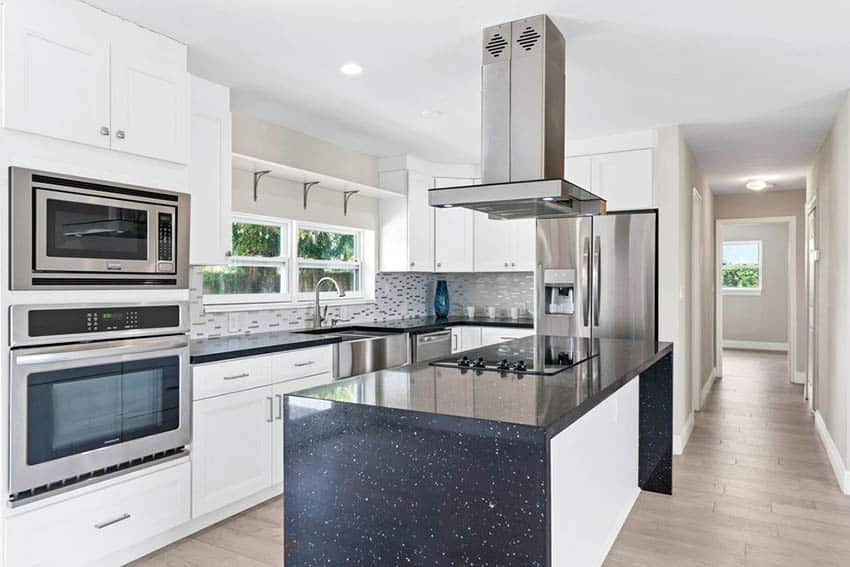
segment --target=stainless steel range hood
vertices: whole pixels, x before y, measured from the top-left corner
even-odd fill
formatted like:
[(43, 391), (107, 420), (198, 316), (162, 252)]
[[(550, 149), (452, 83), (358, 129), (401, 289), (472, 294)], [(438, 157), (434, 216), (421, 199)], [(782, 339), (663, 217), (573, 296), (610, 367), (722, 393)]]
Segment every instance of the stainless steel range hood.
[(603, 213), (606, 209), (604, 200), (563, 179), (565, 152), (565, 42), (561, 33), (545, 14), (486, 28), (483, 33), (482, 96), (482, 184), (432, 189), (429, 193), (429, 204), (436, 207), (460, 206), (486, 213), (492, 218), (541, 218)]

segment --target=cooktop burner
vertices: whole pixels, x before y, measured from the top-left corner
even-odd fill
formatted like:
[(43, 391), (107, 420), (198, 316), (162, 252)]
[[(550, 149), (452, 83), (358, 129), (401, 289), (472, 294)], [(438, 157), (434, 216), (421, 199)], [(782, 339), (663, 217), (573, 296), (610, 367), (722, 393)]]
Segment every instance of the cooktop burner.
[(542, 375), (553, 375), (572, 367), (593, 357), (598, 353), (598, 341), (582, 337), (564, 337), (536, 335), (524, 338), (458, 353), (455, 357), (437, 360), (429, 363), (434, 366), (458, 368), (462, 370), (493, 371), (508, 373)]

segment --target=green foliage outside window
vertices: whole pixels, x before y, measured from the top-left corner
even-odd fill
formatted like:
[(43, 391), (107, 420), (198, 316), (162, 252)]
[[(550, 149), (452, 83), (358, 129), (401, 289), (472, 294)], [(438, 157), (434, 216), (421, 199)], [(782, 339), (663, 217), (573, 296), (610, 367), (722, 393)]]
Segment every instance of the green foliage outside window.
[(722, 284), (724, 288), (758, 289), (760, 286), (760, 273), (758, 267), (744, 266), (728, 266), (722, 268)]
[(232, 254), (237, 257), (249, 257), (253, 256), (266, 257), (279, 257), (281, 253), (281, 227), (259, 224), (232, 222)]
[(355, 236), (351, 234), (340, 233), (325, 231), (298, 229), (298, 257), (302, 259), (321, 260), (356, 261)]

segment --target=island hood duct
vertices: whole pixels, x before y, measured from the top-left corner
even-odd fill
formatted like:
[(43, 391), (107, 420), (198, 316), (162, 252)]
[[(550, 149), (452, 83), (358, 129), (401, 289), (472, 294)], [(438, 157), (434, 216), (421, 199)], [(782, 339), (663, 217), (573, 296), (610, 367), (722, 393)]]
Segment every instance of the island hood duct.
[(605, 213), (605, 200), (563, 179), (565, 152), (565, 42), (562, 35), (546, 14), (485, 28), (483, 33), (482, 96), (482, 184), (430, 189), (429, 204), (435, 207), (463, 207), (486, 213), (493, 219), (543, 218)]

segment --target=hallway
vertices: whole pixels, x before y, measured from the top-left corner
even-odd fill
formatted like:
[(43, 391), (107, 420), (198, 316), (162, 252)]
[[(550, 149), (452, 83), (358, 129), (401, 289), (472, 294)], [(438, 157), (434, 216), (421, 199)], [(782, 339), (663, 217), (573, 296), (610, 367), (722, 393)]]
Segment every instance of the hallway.
[(834, 567), (850, 565), (850, 496), (844, 496), (840, 491), (802, 395), (801, 386), (788, 382), (786, 354), (726, 349), (723, 361), (725, 376), (717, 381), (702, 411), (696, 414), (695, 428), (683, 455), (674, 458), (674, 497), (642, 493), (605, 563), (605, 567), (668, 566), (755, 566)]

